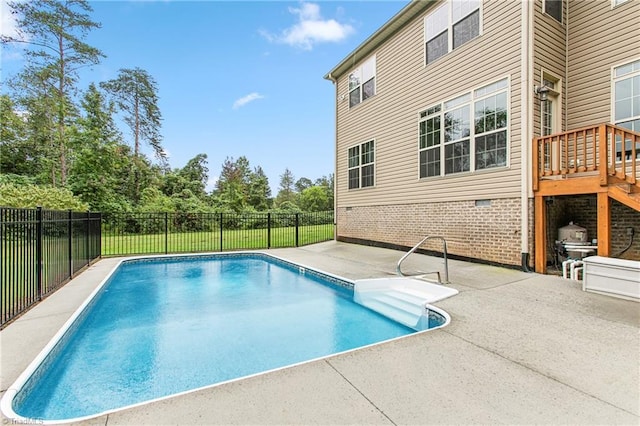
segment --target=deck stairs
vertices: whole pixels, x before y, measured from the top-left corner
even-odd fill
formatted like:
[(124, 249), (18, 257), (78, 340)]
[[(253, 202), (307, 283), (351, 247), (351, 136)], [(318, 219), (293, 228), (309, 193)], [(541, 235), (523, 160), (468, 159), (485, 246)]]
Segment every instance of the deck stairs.
[(640, 211), (640, 187), (638, 183), (634, 185), (627, 183), (616, 183), (608, 186), (608, 193), (609, 197), (637, 211)]
[(420, 331), (428, 328), (428, 305), (452, 296), (459, 292), (455, 289), (428, 281), (420, 277), (395, 277), (371, 279), (356, 280), (354, 290), (354, 301), (370, 309), (396, 321), (412, 329)]

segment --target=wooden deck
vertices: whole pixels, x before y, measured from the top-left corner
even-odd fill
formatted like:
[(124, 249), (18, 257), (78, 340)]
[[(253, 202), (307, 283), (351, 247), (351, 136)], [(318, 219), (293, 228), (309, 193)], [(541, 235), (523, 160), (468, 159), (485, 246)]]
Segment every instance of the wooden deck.
[(598, 255), (608, 257), (611, 250), (611, 200), (613, 199), (635, 210), (640, 211), (640, 133), (609, 124), (598, 125), (533, 139), (533, 183), (535, 218), (535, 272), (546, 273), (547, 249), (548, 245), (546, 239), (547, 216), (544, 206), (545, 197), (588, 194), (597, 194), (597, 221)]

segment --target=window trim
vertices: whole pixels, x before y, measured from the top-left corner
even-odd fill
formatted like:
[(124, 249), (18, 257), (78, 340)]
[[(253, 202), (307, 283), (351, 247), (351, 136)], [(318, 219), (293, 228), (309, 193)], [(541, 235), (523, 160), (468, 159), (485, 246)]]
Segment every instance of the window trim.
[(611, 9), (617, 8), (617, 7), (629, 2), (629, 0), (611, 0)]
[[(563, 129), (562, 105), (563, 101), (562, 93), (563, 89), (563, 83), (561, 78), (554, 74), (542, 68), (540, 75), (540, 79), (539, 84), (541, 88), (545, 84), (545, 80), (553, 82), (557, 86), (553, 88), (549, 88), (548, 96), (553, 98), (556, 103), (553, 110), (555, 114), (554, 121), (554, 126), (560, 133)], [(544, 132), (542, 116), (542, 109), (540, 109), (540, 135), (544, 135)]]
[[(632, 78), (636, 75), (640, 75), (640, 70), (635, 71), (631, 71), (627, 76), (616, 77), (615, 73), (617, 69), (640, 61), (640, 56), (635, 58), (615, 65), (611, 67), (610, 82), (610, 122), (617, 126), (621, 122), (637, 119), (640, 120), (640, 115), (636, 116), (631, 116), (627, 118), (620, 120), (615, 120), (615, 97), (616, 93), (615, 88), (616, 82), (622, 79), (628, 78)], [(621, 161), (616, 158), (616, 163)]]
[[(477, 0), (478, 6), (474, 9), (454, 22), (453, 19), (453, 0), (448, 0), (429, 12), (423, 19), (423, 63), (425, 67), (436, 62), (445, 56), (467, 44), (471, 41), (483, 35), (483, 0)], [(453, 29), (455, 25), (463, 21), (477, 11), (478, 13), (478, 34), (454, 49), (453, 44)], [(435, 15), (438, 11), (445, 7), (447, 10), (447, 23), (446, 28), (430, 38), (431, 39), (427, 39), (427, 19)], [(427, 43), (442, 35), (446, 31), (447, 35), (447, 52), (429, 62), (428, 63), (427, 50)]]
[[(346, 148), (347, 152), (347, 187), (348, 191), (361, 190), (371, 188), (375, 188), (377, 183), (377, 178), (376, 174), (377, 170), (376, 163), (376, 154), (377, 142), (376, 138), (370, 138), (364, 142), (358, 143), (350, 146)], [(363, 176), (362, 170), (364, 166), (369, 166), (373, 166), (373, 185), (362, 186)], [(362, 161), (363, 151), (362, 147), (369, 143), (373, 143), (373, 161), (363, 164)], [(349, 164), (350, 157), (348, 152), (357, 147), (358, 149), (358, 165), (353, 167), (352, 168)], [(350, 175), (349, 177), (350, 170), (358, 169), (359, 173), (358, 180), (358, 187), (350, 187)]]
[[(373, 54), (365, 60), (361, 62), (359, 66), (353, 69), (347, 76), (347, 92), (346, 96), (349, 102), (349, 109), (353, 108), (374, 97), (377, 93), (377, 65), (376, 54)], [(373, 79), (374, 84), (374, 93), (365, 99), (363, 99), (364, 93), (364, 85)], [(365, 81), (362, 75), (362, 71), (365, 66), (372, 62), (373, 64), (373, 76)], [(359, 78), (360, 78), (358, 86), (351, 89), (350, 86), (350, 82), (351, 76), (356, 73), (359, 73)], [(359, 101), (351, 106), (351, 93), (356, 90), (359, 90)]]
[[(471, 174), (486, 173), (510, 168), (511, 136), (510, 128), (511, 122), (511, 98), (512, 94), (511, 79), (508, 74), (475, 86), (466, 91), (462, 92), (438, 102), (432, 103), (426, 108), (422, 108), (417, 112), (418, 120), (417, 155), (418, 161), (417, 171), (419, 180), (428, 180), (439, 179)], [(480, 169), (476, 169), (476, 138), (490, 133), (485, 132), (475, 135), (475, 103), (482, 100), (503, 92), (506, 93), (506, 101), (507, 119), (505, 128), (506, 134), (506, 160), (504, 165)], [(469, 136), (458, 140), (469, 139), (469, 171), (446, 173), (445, 168), (445, 145), (450, 144), (456, 141), (445, 142), (445, 125), (443, 121), (445, 113), (459, 108), (465, 105), (469, 105), (470, 132)], [(436, 116), (441, 115), (440, 143), (438, 145), (440, 152), (440, 174), (433, 176), (420, 176), (420, 153), (434, 147), (420, 148), (420, 123)], [(506, 80), (506, 87), (487, 94), (478, 96), (474, 94), (477, 90), (494, 84)], [(465, 96), (469, 94), (469, 98), (449, 108), (445, 108), (446, 103)], [(422, 113), (438, 107), (440, 105), (440, 111), (422, 116)], [(492, 132), (496, 133), (495, 128)]]

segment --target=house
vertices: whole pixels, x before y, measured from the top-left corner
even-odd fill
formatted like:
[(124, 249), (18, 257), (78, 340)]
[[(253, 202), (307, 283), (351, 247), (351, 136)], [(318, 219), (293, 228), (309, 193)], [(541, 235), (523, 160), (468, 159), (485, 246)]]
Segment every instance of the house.
[[(573, 222), (585, 228), (590, 240), (597, 240), (597, 255), (640, 260), (640, 51), (640, 0), (543, 0), (521, 1), (483, 0), (412, 1), (324, 76), (336, 86), (336, 236), (338, 240), (398, 248), (410, 248), (428, 234), (446, 238), (448, 255), (543, 272), (558, 259), (554, 247), (558, 229)], [(428, 251), (442, 251), (441, 243), (435, 240), (423, 247)]]

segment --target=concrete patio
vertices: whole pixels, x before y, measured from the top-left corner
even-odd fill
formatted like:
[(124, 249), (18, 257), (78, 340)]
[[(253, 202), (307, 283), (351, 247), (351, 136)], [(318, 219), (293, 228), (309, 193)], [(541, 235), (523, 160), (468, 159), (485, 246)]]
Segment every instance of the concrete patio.
[[(552, 276), (449, 260), (449, 279), (460, 294), (435, 304), (449, 313), (453, 321), (449, 326), (367, 348), (144, 405), (89, 420), (86, 424), (116, 425), (123, 424), (501, 424), (640, 424), (640, 303), (581, 291), (581, 283)], [(0, 386), (2, 395), (82, 302), (112, 269), (119, 259), (103, 259), (0, 332), (1, 356)], [(267, 253), (350, 279), (394, 276), (396, 263), (403, 253), (392, 250), (332, 242), (297, 248), (271, 250)], [(442, 269), (442, 259), (413, 254), (402, 269), (409, 271)], [(3, 418), (3, 424), (12, 424), (12, 419)]]

